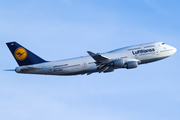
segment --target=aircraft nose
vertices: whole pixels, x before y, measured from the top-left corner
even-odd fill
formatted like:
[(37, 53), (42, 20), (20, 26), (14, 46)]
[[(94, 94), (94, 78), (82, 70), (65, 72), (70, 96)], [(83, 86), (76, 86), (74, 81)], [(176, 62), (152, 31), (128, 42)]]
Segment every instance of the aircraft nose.
[(173, 48), (173, 54), (177, 52), (177, 49), (175, 47), (171, 47)]
[(178, 51), (176, 50), (178, 49), (174, 48), (175, 53)]

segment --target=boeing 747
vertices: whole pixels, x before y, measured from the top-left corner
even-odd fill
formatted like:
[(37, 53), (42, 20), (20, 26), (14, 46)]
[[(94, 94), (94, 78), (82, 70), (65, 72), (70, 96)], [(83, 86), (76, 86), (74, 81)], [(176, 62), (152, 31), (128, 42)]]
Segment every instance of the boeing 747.
[(101, 53), (94, 53), (90, 51), (86, 51), (89, 55), (87, 56), (74, 58), (70, 59), (55, 61), (47, 61), (41, 58), (19, 44), (15, 42), (8, 42), (10, 43), (6, 43), (12, 54), (17, 62), (19, 66), (15, 68), (16, 73), (32, 74), (53, 75), (77, 75), (81, 74), (81, 75), (85, 74), (89, 75), (96, 72), (101, 73), (113, 72), (115, 69), (119, 69), (123, 68), (130, 69), (137, 68), (138, 66), (139, 65), (157, 61), (168, 57), (174, 54), (177, 50), (177, 49), (173, 47), (162, 42), (160, 42), (131, 46), (118, 49), (104, 53), (100, 54)]

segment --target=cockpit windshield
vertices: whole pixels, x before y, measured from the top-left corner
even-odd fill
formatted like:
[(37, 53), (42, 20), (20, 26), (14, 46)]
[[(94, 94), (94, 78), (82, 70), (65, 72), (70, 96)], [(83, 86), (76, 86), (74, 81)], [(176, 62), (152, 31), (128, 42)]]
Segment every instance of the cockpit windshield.
[(162, 45), (165, 45), (165, 43), (162, 43)]

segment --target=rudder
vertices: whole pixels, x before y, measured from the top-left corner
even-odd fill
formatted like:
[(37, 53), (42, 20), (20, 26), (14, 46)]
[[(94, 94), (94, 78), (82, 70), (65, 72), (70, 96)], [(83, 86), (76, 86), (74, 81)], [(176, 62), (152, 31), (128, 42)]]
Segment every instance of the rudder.
[(44, 60), (30, 51), (19, 44), (15, 42), (9, 42), (7, 43), (6, 44), (14, 57), (17, 62), (19, 66), (28, 65), (36, 64), (46, 62), (48, 62)]

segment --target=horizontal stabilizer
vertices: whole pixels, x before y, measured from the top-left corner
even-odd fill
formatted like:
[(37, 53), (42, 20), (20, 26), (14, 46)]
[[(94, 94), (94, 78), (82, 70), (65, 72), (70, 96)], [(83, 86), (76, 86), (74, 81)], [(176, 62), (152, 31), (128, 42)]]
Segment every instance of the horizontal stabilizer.
[(22, 67), (21, 70), (37, 70), (43, 68), (41, 67)]
[(41, 69), (43, 67), (32, 67), (28, 66), (24, 66), (22, 67), (18, 67), (14, 70), (19, 73), (20, 72), (30, 71), (37, 70)]
[(3, 70), (6, 71), (15, 71), (15, 69), (6, 69), (8, 70)]

